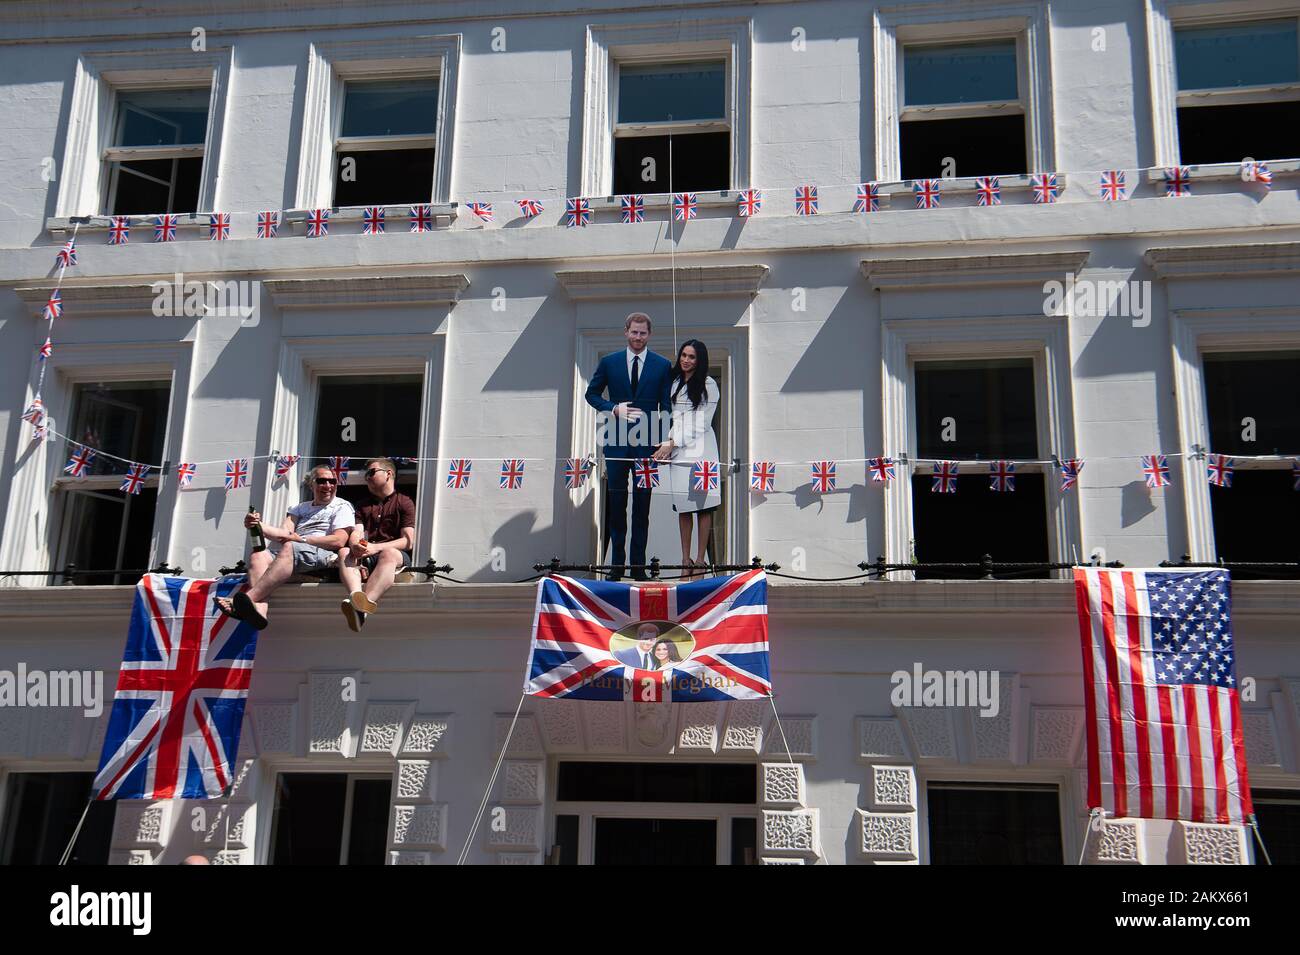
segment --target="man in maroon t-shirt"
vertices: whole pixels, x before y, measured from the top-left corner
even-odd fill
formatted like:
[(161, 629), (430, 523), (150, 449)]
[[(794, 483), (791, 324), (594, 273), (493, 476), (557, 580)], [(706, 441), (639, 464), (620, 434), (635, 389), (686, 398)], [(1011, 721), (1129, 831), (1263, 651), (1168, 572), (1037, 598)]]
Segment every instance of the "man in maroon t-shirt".
[[(390, 459), (378, 458), (367, 461), (365, 477), (371, 496), (356, 507), (356, 524), (350, 533), (347, 546), (340, 551), (340, 579), (351, 595), (342, 601), (341, 609), (351, 631), (360, 632), (368, 615), (377, 611), (377, 601), (392, 584), (398, 568), (411, 565), (415, 534), (415, 506), (411, 498), (395, 489), (396, 464)], [(370, 572), (363, 589), (361, 577), (362, 567)]]

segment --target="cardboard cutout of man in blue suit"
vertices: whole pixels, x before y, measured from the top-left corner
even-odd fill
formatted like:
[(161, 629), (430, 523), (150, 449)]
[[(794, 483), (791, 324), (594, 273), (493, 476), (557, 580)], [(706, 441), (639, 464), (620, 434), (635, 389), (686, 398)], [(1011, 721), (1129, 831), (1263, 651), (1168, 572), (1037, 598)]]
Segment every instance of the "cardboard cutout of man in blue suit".
[[(661, 440), (666, 439), (671, 418), (671, 361), (647, 348), (653, 325), (648, 315), (633, 312), (625, 321), (627, 348), (601, 358), (586, 390), (586, 401), (599, 412), (615, 416), (609, 427), (602, 430), (603, 452), (606, 459), (607, 490), (606, 499), (606, 528), (612, 547), (610, 580), (621, 579), (626, 558), (627, 495), (635, 458), (650, 458)], [(634, 579), (646, 579), (645, 570), (651, 489), (632, 488), (631, 560)]]

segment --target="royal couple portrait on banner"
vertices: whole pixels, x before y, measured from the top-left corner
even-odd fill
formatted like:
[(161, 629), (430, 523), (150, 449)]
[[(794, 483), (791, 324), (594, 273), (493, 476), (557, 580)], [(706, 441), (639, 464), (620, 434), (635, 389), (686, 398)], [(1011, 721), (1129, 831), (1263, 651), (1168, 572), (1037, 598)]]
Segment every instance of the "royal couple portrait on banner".
[[(589, 382), (585, 399), (599, 413), (598, 440), (605, 460), (606, 486), (602, 559), (606, 542), (610, 549), (610, 580), (621, 580), (630, 561), (632, 580), (647, 580), (645, 569), (652, 493), (668, 494), (678, 521), (683, 579), (701, 575), (712, 559), (711, 536), (714, 512), (721, 503), (719, 449), (712, 422), (719, 402), (719, 386), (709, 374), (709, 354), (704, 342), (689, 338), (678, 347), (674, 362), (648, 348), (654, 325), (648, 315), (634, 311), (624, 321), (625, 348), (601, 358)], [(627, 510), (629, 481), (632, 486), (630, 545)]]

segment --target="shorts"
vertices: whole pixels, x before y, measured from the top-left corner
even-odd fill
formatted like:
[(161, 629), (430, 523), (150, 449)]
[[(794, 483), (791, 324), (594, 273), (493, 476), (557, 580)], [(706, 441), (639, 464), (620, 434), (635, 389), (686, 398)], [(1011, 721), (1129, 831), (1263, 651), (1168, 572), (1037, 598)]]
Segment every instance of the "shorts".
[[(373, 572), (377, 565), (380, 554), (375, 554), (358, 560), (358, 564), (365, 567), (368, 571)], [(398, 551), (402, 559), (402, 563), (399, 570), (412, 566), (412, 559), (410, 551)]]
[(301, 542), (290, 542), (293, 549), (293, 573), (306, 574), (317, 573), (333, 567), (337, 561), (338, 553)]

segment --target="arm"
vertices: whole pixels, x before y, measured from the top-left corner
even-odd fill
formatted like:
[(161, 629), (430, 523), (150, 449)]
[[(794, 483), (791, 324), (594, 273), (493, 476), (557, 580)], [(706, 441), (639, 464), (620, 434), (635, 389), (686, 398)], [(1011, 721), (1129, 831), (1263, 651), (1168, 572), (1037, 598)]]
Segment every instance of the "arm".
[(402, 536), (396, 540), (379, 543), (368, 543), (366, 551), (367, 556), (373, 553), (377, 553), (383, 550), (392, 550), (413, 552), (415, 532), (413, 527), (404, 527), (401, 531)]
[(603, 395), (609, 382), (605, 369), (605, 361), (600, 360), (586, 390), (585, 397), (586, 402), (598, 411), (608, 412), (614, 409), (615, 403), (607, 399)]
[[(279, 527), (263, 524), (263, 535), (269, 541), (281, 541), (292, 540), (295, 536), (295, 530), (296, 521), (292, 515), (286, 514), (285, 519)], [(261, 522), (261, 515), (257, 511), (245, 516), (245, 526), (250, 527), (255, 523)]]

